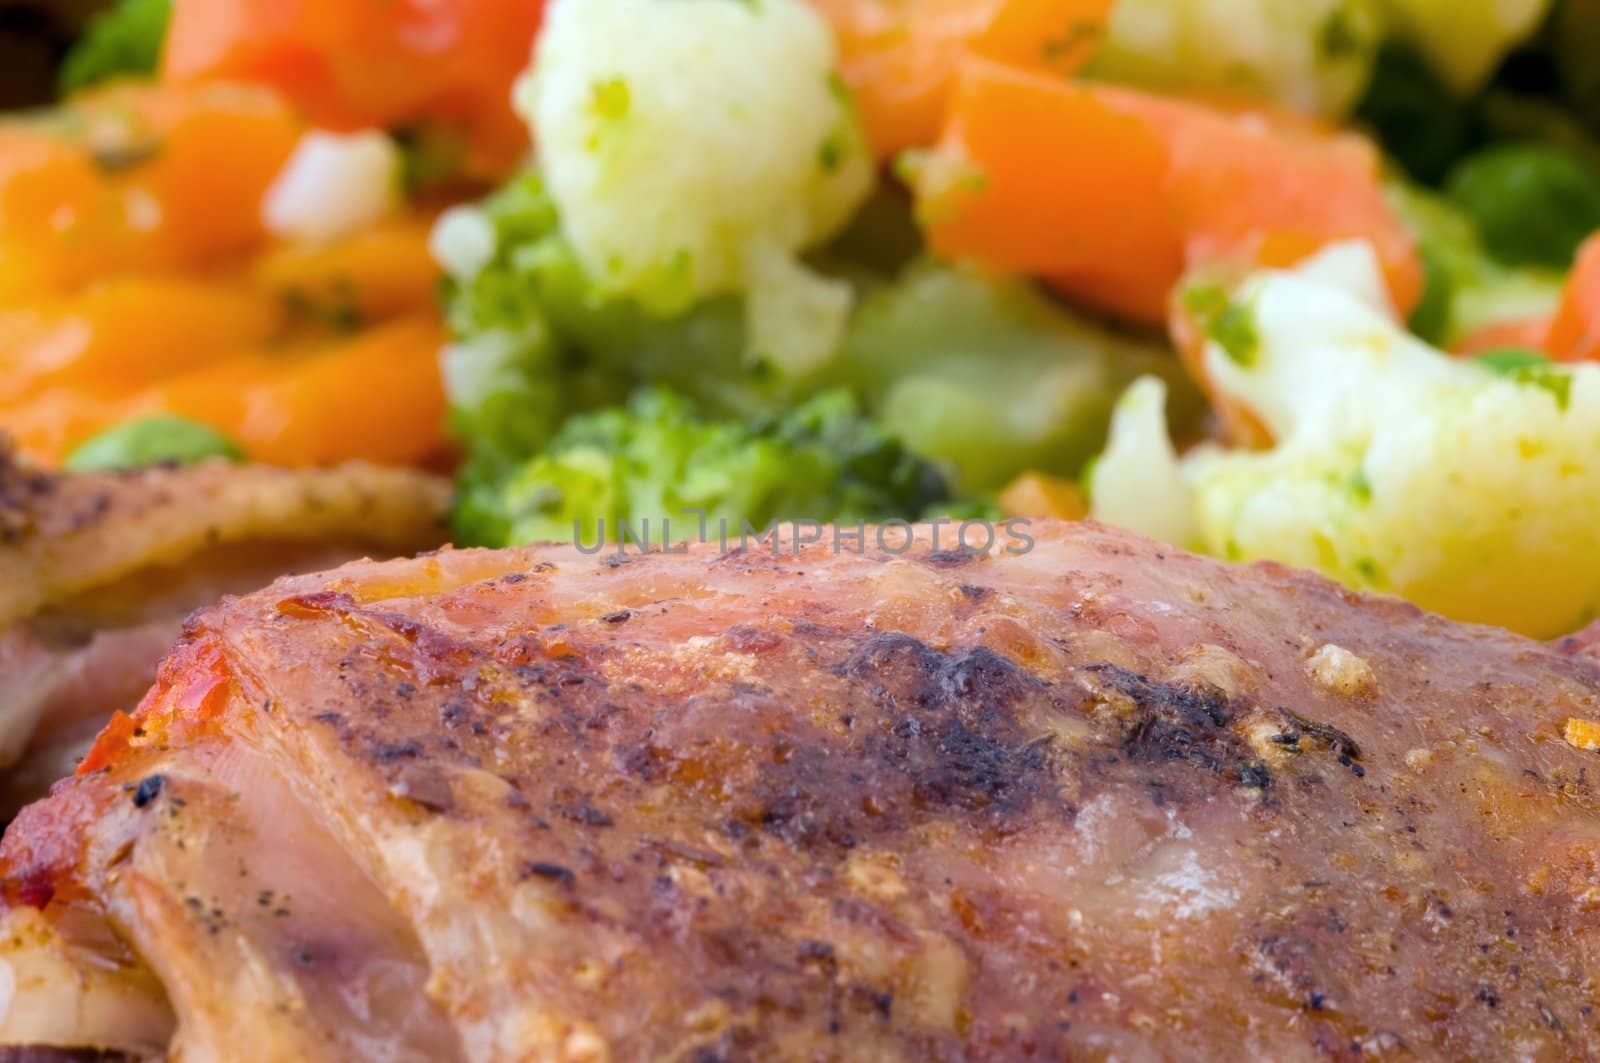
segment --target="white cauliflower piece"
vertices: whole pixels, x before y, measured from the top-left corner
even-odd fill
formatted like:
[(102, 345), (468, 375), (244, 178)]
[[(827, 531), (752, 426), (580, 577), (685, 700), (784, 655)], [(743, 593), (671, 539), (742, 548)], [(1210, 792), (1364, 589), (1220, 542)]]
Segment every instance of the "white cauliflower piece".
[(801, 0), (555, 0), (548, 12), (533, 69), (517, 88), (517, 107), (535, 129), (540, 168), (559, 211), (564, 233), (598, 288), (634, 298), (657, 313), (672, 314), (709, 295), (741, 291), (751, 296), (751, 351), (796, 371), (823, 361), (835, 351), (850, 307), (849, 288), (813, 275), (799, 264), (798, 254), (827, 240), (851, 217), (869, 192), (874, 170), (850, 97), (836, 74), (835, 46), (823, 20)]
[(359, 232), (381, 220), (398, 206), (402, 198), (402, 159), (397, 145), (381, 131), (371, 130), (349, 134), (312, 131), (305, 134), (263, 198), (262, 215), (265, 228), (274, 235), (313, 242), (327, 242)]
[(1115, 406), (1107, 448), (1093, 464), (1087, 481), (1097, 520), (1137, 529), (1155, 538), (1177, 544), (1190, 545), (1199, 537), (1193, 499), (1168, 433), (1165, 415), (1166, 384), (1157, 378), (1148, 376), (1135, 380)]
[[(1111, 451), (1154, 453), (1149, 472), (1121, 463), (1114, 490), (1104, 461), (1094, 475), (1094, 511), (1159, 535), (1175, 527), (1189, 537), (1182, 544), (1235, 560), (1270, 558), (1321, 571), (1356, 588), (1397, 594), (1456, 619), (1498, 624), (1544, 638), (1573, 630), (1600, 613), (1600, 553), (1594, 549), (1594, 528), (1600, 525), (1600, 364), (1559, 366), (1533, 359), (1504, 358), (1492, 364), (1452, 358), (1418, 341), (1366, 294), (1379, 273), (1376, 258), (1365, 245), (1341, 245), (1302, 271), (1260, 273), (1239, 291), (1235, 305), (1248, 310), (1247, 342), (1208, 343), (1203, 368), (1223, 401), (1243, 405), (1260, 420), (1276, 443), (1267, 451), (1232, 450), (1209, 444), (1187, 453), (1178, 464), (1194, 520), (1186, 526), (1162, 515), (1162, 499), (1171, 494), (1170, 462), (1151, 439), (1116, 444)], [(1121, 418), (1119, 432), (1165, 435), (1159, 418)], [(1353, 276), (1358, 261), (1366, 272), (1352, 293), (1329, 279)], [(1155, 501), (1128, 502), (1144, 482)]]
[(479, 207), (459, 205), (445, 210), (439, 217), (430, 234), (429, 249), (434, 260), (453, 278), (464, 283), (469, 282), (489, 266), (495, 256), (498, 238), (492, 221)]
[(1552, 6), (1552, 0), (1382, 0), (1396, 33), (1411, 42), (1448, 86), (1464, 95), (1479, 88), (1509, 51), (1535, 31)]
[(1112, 12), (1106, 41), (1090, 69), (1098, 76), (1160, 90), (1208, 90), (1255, 95), (1303, 112), (1338, 117), (1353, 107), (1367, 83), (1381, 38), (1381, 20), (1376, 0), (1120, 0)]

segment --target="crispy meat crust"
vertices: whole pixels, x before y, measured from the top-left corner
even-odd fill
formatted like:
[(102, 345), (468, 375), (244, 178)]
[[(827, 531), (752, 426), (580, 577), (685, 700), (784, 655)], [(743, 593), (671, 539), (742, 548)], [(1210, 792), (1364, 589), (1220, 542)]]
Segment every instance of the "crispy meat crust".
[(225, 594), (253, 591), (283, 573), (316, 571), (368, 554), (409, 554), (443, 542), (450, 487), (444, 480), (418, 472), (354, 464), (327, 470), (293, 470), (215, 462), (189, 468), (156, 468), (123, 475), (67, 475), (45, 472), (12, 455), (0, 434), (0, 823), (70, 770), (111, 712), (131, 708), (151, 682), (159, 659), (179, 635), (183, 616)]
[[(365, 969), (367, 955), (426, 971), (426, 993), (464, 1058), (1366, 1058), (1585, 1058), (1600, 1054), (1600, 828), (1597, 762), (1561, 739), (1568, 718), (1600, 718), (1600, 672), (1583, 651), (1459, 625), (1271, 565), (1233, 568), (1088, 524), (1035, 526), (1026, 556), (833, 554), (826, 543), (799, 551), (590, 558), (564, 547), (457, 553), (285, 581), (197, 617), (136, 721), (109, 729), (80, 777), (22, 815), (0, 849), (8, 905), (64, 927), (100, 919), (165, 981), (183, 1040), (230, 1037), (237, 1054), (269, 1028), (336, 1057), (333, 1013), (314, 1003), (286, 1018), (236, 995), (224, 1024), (207, 1005), (245, 951), (301, 987)], [(313, 866), (380, 899), (262, 917), (258, 898), (282, 887), (283, 837), (320, 849)], [(438, 1025), (393, 1035), (394, 1058), (439, 1057)], [(317, 824), (287, 833), (262, 817), (282, 814)]]
[(0, 630), (55, 602), (104, 586), (147, 567), (181, 563), (204, 550), (228, 544), (360, 542), (401, 553), (434, 546), (444, 538), (443, 519), (451, 488), (438, 478), (408, 470), (383, 468), (357, 463), (327, 470), (291, 470), (214, 461), (187, 468), (160, 467), (130, 473), (74, 476), (47, 472), (22, 462), (0, 434)]

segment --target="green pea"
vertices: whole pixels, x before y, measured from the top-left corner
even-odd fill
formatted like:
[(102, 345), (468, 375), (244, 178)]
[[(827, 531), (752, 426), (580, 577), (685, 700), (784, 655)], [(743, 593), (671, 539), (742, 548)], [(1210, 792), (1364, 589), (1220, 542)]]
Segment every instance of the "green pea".
[(1486, 248), (1497, 259), (1512, 265), (1540, 265), (1560, 269), (1567, 269), (1579, 244), (1600, 226), (1600, 177), (1566, 151), (1545, 144), (1504, 144), (1484, 150), (1464, 160), (1452, 172), (1447, 183), (1447, 194), (1475, 220)]
[(124, 471), (163, 464), (189, 465), (211, 458), (224, 458), (231, 461), (243, 461), (243, 453), (233, 441), (209, 427), (180, 417), (168, 416), (153, 416), (113, 427), (89, 439), (74, 450), (66, 460), (65, 467), (72, 472)]

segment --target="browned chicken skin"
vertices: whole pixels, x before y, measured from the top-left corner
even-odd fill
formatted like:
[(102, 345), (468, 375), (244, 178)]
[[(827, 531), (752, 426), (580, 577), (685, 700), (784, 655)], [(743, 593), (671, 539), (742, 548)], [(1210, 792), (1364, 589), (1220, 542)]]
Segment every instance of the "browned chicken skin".
[(1021, 556), (834, 554), (826, 541), (800, 552), (585, 557), (568, 548), (462, 552), (287, 580), (198, 616), (136, 720), (112, 725), (77, 778), (22, 814), (0, 848), (5, 894), (0, 1040), (158, 1053), (178, 1059), (1127, 1059), (1590, 1058), (1600, 1053), (1600, 760), (1563, 739), (1569, 720), (1600, 720), (1600, 674), (1583, 639), (1561, 647), (1450, 622), (1273, 566), (1229, 567), (1092, 525), (1034, 525), (1035, 550)]
[(437, 546), (445, 537), (443, 518), (451, 494), (447, 481), (418, 472), (354, 464), (335, 469), (295, 470), (212, 462), (189, 468), (153, 468), (125, 474), (66, 475), (35, 469), (13, 455), (0, 434), (0, 824), (70, 770), (113, 710), (131, 708), (153, 680), (156, 666), (179, 635), (184, 615), (226, 594), (253, 591), (285, 572), (311, 572), (372, 553), (387, 557)]

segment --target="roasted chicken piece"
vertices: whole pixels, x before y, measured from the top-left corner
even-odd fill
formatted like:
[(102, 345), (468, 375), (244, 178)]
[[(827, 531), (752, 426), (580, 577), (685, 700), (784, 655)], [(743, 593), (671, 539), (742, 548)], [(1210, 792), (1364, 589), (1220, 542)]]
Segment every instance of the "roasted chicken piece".
[(0, 1037), (14, 1044), (82, 1047), (187, 1060), (1126, 1059), (1590, 1058), (1600, 1053), (1600, 767), (1584, 726), (1600, 719), (1600, 675), (1587, 638), (1556, 646), (1445, 620), (1272, 565), (1231, 567), (1090, 524), (1033, 525), (1031, 552), (834, 552), (833, 542), (591, 558), (569, 547), (453, 552), (290, 579), (197, 615), (138, 712), (109, 726), (73, 781), (21, 814), (0, 847), (5, 899)]
[(445, 481), (417, 472), (354, 465), (332, 470), (300, 471), (213, 463), (187, 469), (157, 468), (124, 475), (65, 475), (43, 472), (12, 456), (0, 436), (0, 822), (68, 773), (114, 709), (130, 709), (154, 680), (156, 666), (179, 635), (185, 614), (222, 596), (256, 589), (287, 572), (315, 571), (372, 553), (391, 556), (437, 546), (447, 536), (442, 521), (451, 494)]

